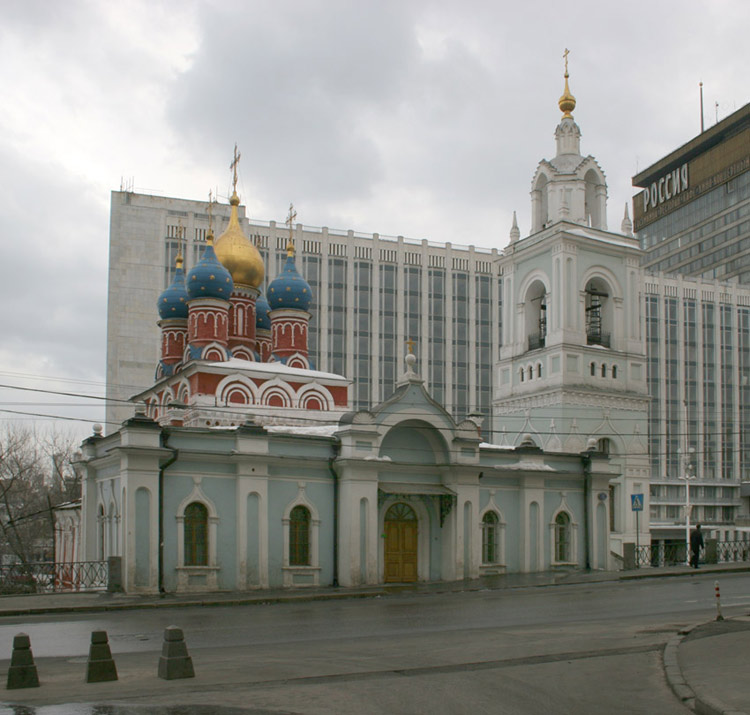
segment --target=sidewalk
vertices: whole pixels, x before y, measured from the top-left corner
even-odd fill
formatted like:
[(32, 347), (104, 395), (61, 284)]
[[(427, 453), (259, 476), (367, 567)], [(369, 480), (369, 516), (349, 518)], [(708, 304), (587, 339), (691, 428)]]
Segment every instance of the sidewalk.
[[(697, 572), (686, 566), (650, 568), (626, 572), (571, 572), (500, 575), (465, 581), (422, 584), (385, 585), (348, 589), (328, 587), (293, 591), (280, 589), (262, 591), (148, 595), (94, 593), (77, 593), (0, 596), (0, 617), (111, 611), (115, 610), (248, 605), (274, 603), (447, 593), (464, 591), (538, 588), (587, 583), (628, 581), (634, 579), (695, 576)], [(741, 715), (750, 713), (750, 680), (747, 676), (747, 665), (750, 654), (750, 614), (742, 617), (698, 625), (672, 637), (664, 652), (664, 663), (667, 680), (678, 698), (698, 713)], [(750, 573), (750, 564), (702, 565), (699, 575), (730, 573)]]

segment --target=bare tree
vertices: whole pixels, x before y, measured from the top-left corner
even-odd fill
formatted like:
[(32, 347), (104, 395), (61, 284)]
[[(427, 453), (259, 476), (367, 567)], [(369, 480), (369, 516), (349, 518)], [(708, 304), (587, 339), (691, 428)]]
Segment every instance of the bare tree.
[(80, 481), (72, 463), (75, 455), (75, 439), (57, 431), (41, 433), (37, 430), (16, 424), (10, 423), (0, 429), (0, 558), (5, 562), (19, 562), (25, 565), (30, 562), (51, 557), (54, 529), (51, 511), (54, 506), (80, 497)]

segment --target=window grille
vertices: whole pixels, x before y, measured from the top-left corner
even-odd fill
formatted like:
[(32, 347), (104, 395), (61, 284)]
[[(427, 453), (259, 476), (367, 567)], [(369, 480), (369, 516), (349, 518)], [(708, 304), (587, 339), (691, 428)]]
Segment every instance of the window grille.
[(566, 512), (560, 512), (555, 519), (555, 560), (558, 562), (570, 562), (570, 518)]
[(499, 520), (496, 512), (487, 512), (484, 516), (482, 522), (482, 561), (486, 564), (496, 563), (499, 559), (498, 546), (498, 524)]
[(198, 502), (194, 502), (185, 507), (184, 518), (184, 558), (186, 566), (208, 566), (207, 548), (208, 534), (208, 514), (206, 506)]
[(309, 565), (310, 561), (310, 551), (309, 547), (310, 539), (310, 512), (305, 506), (296, 506), (291, 510), (289, 525), (290, 532), (289, 537), (289, 561), (290, 565)]

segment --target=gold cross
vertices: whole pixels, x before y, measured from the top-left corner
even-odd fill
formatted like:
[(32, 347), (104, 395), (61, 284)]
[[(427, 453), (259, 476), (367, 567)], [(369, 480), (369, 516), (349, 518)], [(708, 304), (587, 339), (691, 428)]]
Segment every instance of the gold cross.
[(207, 211), (208, 215), (209, 229), (210, 233), (212, 229), (212, 223), (213, 215), (212, 208), (214, 200), (213, 199), (213, 194), (212, 190), (209, 190), (209, 201)]
[(178, 228), (177, 232), (178, 244), (178, 253), (176, 257), (176, 263), (178, 260), (181, 265), (183, 259), (182, 254), (183, 243), (185, 236), (185, 228), (183, 224), (181, 217), (178, 221)]
[(233, 170), (233, 190), (236, 194), (236, 187), (238, 178), (237, 171), (241, 155), (238, 151), (238, 149), (236, 142), (234, 148), (233, 160), (231, 163), (229, 168)]
[(414, 344), (415, 346), (415, 341), (410, 338), (406, 342), (408, 346), (409, 354), (414, 354), (413, 352)]
[(566, 48), (563, 54), (563, 55), (565, 62), (565, 77), (568, 77), (568, 60), (569, 50)]
[(293, 240), (293, 221), (297, 218), (297, 214), (294, 208), (293, 203), (290, 203), (288, 217), (287, 215), (286, 224), (289, 230), (289, 236), (287, 248), (288, 255), (292, 256), (294, 251)]

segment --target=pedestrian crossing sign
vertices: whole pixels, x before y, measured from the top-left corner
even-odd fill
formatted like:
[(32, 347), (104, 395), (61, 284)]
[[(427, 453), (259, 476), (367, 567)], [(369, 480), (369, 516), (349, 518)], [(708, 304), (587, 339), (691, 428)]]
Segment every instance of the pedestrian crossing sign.
[(632, 511), (643, 511), (643, 496), (642, 492), (637, 494), (631, 494), (631, 507)]

